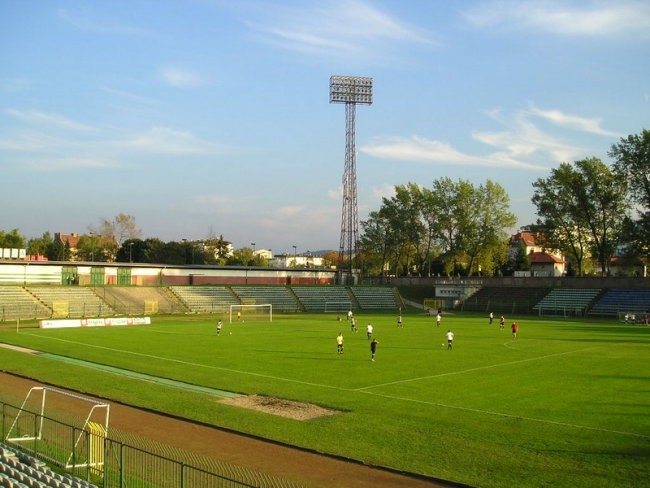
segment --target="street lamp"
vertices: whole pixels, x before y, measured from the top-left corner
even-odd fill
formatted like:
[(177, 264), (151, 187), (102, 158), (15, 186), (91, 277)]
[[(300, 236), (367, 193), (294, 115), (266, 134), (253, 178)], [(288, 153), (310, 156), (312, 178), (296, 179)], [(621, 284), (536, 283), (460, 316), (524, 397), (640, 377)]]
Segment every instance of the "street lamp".
[(132, 242), (130, 242), (129, 245), (129, 262), (132, 263), (132, 248), (134, 243)]
[(95, 241), (94, 237), (95, 233), (91, 231), (89, 234), (91, 237), (91, 262), (94, 262), (94, 257)]
[(297, 266), (296, 249), (297, 247), (296, 245), (292, 245), (294, 252), (294, 266)]
[(256, 244), (255, 242), (251, 242), (251, 245), (253, 250), (253, 254), (255, 254), (255, 248)]

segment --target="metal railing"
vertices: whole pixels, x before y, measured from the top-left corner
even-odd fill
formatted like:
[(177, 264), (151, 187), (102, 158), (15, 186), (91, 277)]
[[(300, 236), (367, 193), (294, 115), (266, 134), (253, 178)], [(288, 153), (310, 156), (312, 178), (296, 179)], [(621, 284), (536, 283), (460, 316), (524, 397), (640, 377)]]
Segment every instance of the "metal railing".
[(250, 488), (264, 486), (274, 488), (299, 488), (295, 483), (218, 462), (228, 474), (220, 473), (147, 450), (90, 430), (83, 429), (65, 421), (47, 416), (0, 401), (0, 426), (3, 444), (45, 463), (57, 472), (65, 473), (96, 486), (106, 488)]

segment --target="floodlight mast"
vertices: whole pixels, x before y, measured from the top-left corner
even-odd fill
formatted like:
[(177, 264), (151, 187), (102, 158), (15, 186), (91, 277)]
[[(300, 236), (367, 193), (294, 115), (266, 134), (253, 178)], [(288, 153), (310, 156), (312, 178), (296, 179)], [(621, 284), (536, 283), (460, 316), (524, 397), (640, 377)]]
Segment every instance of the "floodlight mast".
[(340, 76), (335, 76), (330, 77), (330, 103), (345, 103), (346, 129), (345, 164), (342, 182), (343, 186), (343, 198), (339, 255), (339, 268), (343, 270), (347, 260), (347, 268), (349, 272), (349, 279), (352, 279), (353, 259), (357, 254), (357, 246), (359, 238), (356, 167), (355, 128), (356, 104), (372, 105), (373, 79), (368, 77)]

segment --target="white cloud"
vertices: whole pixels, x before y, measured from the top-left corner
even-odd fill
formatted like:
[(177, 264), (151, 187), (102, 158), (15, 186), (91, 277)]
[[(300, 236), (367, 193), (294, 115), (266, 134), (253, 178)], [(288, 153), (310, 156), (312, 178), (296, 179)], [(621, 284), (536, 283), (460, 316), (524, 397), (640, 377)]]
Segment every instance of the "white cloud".
[(538, 127), (535, 119), (550, 123), (552, 127), (558, 127), (600, 136), (612, 137), (618, 135), (601, 127), (602, 120), (598, 118), (588, 118), (565, 113), (559, 110), (544, 110), (532, 106), (528, 109), (517, 111), (513, 114), (503, 114), (496, 109), (486, 114), (504, 129), (496, 131), (472, 131), (472, 139), (492, 148), (493, 152), (482, 154), (472, 154), (463, 152), (444, 142), (419, 136), (383, 138), (361, 147), (362, 152), (379, 158), (417, 162), (430, 164), (463, 165), (531, 170), (546, 170), (548, 164), (570, 161), (587, 153), (587, 149), (563, 141), (561, 137), (550, 134)]
[(278, 9), (275, 4), (272, 10), (266, 9), (268, 20), (249, 23), (249, 27), (260, 36), (262, 41), (290, 50), (315, 55), (357, 57), (362, 54), (368, 55), (375, 44), (389, 42), (414, 43), (426, 45), (436, 44), (431, 38), (430, 34), (407, 24), (380, 10), (368, 2), (360, 0), (336, 0), (327, 3), (322, 7), (303, 7), (292, 9)]
[(164, 81), (170, 85), (177, 88), (195, 88), (207, 84), (207, 80), (201, 75), (185, 69), (177, 67), (165, 67), (161, 72)]
[(143, 37), (151, 37), (152, 33), (146, 30), (128, 25), (118, 21), (96, 16), (95, 12), (88, 8), (69, 9), (60, 7), (57, 11), (58, 18), (63, 22), (78, 30), (83, 31), (106, 35), (121, 35)]
[(480, 2), (477, 7), (471, 8), (464, 12), (465, 18), (472, 24), (479, 27), (492, 27), (526, 31), (535, 30), (570, 36), (608, 37), (617, 36), (646, 39), (650, 38), (650, 5), (647, 1), (627, 0), (610, 1), (596, 0), (575, 3), (554, 0), (542, 1), (500, 1)]
[(379, 199), (386, 198), (390, 199), (396, 195), (395, 189), (395, 185), (386, 183), (379, 187), (372, 187), (372, 194)]
[(101, 169), (115, 167), (116, 165), (112, 162), (104, 160), (89, 158), (78, 157), (66, 158), (59, 157), (57, 158), (42, 158), (30, 159), (27, 165), (31, 170), (43, 172), (52, 172), (73, 171), (83, 169)]
[(56, 128), (80, 132), (90, 132), (95, 131), (93, 127), (86, 125), (56, 114), (50, 114), (34, 110), (21, 110), (9, 109), (5, 111), (13, 117), (22, 121), (34, 125), (45, 126), (50, 129)]
[(361, 147), (361, 151), (372, 156), (384, 159), (390, 159), (410, 161), (432, 164), (464, 165), (505, 168), (504, 167), (534, 170), (546, 169), (541, 166), (516, 160), (509, 151), (493, 153), (487, 156), (475, 156), (463, 153), (443, 142), (412, 135), (410, 138), (398, 137), (391, 138)]
[(564, 113), (558, 110), (542, 110), (535, 107), (530, 107), (530, 113), (557, 125), (562, 127), (599, 135), (621, 138), (621, 134), (601, 128), (602, 118), (587, 118)]
[(184, 131), (179, 131), (165, 127), (154, 127), (148, 131), (134, 136), (130, 139), (119, 144), (129, 147), (142, 150), (150, 153), (175, 155), (186, 154), (213, 154), (219, 152), (222, 148), (211, 142), (200, 139), (188, 132)]

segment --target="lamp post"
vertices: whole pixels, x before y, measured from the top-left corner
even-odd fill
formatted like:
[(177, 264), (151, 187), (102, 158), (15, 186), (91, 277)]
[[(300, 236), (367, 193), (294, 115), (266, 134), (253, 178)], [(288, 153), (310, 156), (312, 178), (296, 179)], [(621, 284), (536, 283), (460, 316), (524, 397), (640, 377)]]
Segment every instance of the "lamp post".
[(129, 262), (132, 263), (132, 252), (133, 242), (130, 242), (129, 245)]
[(91, 238), (91, 262), (94, 262), (94, 255), (95, 241), (94, 237), (95, 233), (91, 231), (89, 234)]
[(296, 245), (292, 245), (294, 252), (294, 258), (293, 263), (294, 261), (294, 267), (297, 266), (297, 262), (296, 253), (297, 246)]

